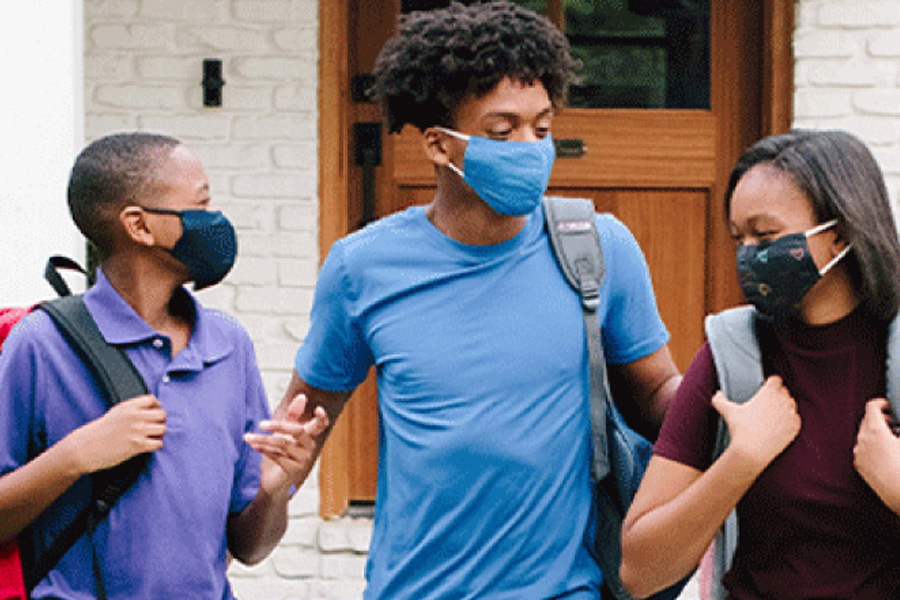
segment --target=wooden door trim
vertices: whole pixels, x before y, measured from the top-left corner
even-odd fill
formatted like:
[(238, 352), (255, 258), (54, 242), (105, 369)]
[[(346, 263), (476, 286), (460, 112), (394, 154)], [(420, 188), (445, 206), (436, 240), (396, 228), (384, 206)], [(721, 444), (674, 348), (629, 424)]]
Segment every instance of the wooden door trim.
[[(349, 144), (349, 60), (347, 47), (349, 3), (319, 0), (319, 146), (318, 157), (319, 189), (319, 243), (320, 261), (324, 259), (333, 242), (350, 231), (348, 198)], [(792, 120), (794, 3), (789, 0), (764, 0), (763, 33), (763, 74), (759, 92), (763, 95), (760, 135), (782, 132), (788, 129)], [(352, 455), (348, 423), (338, 420), (322, 455), (319, 472), (320, 513), (324, 518), (343, 514), (349, 506), (349, 461)], [(732, 278), (733, 271), (728, 268), (729, 260), (718, 258), (728, 243), (714, 235), (709, 242), (710, 279), (708, 305), (713, 309), (728, 305), (734, 298), (734, 285), (725, 283), (725, 278)], [(712, 197), (710, 219), (723, 219), (722, 210), (713, 208), (721, 203), (719, 197)], [(713, 189), (713, 194), (717, 196), (722, 190)], [(720, 162), (719, 169), (727, 168)], [(716, 58), (713, 52), (713, 69)]]

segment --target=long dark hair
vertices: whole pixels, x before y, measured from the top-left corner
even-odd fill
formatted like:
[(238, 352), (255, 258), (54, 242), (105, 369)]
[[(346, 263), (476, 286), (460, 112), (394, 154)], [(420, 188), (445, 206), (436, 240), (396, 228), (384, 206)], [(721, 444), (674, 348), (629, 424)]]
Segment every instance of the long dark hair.
[(900, 244), (883, 175), (874, 157), (864, 143), (850, 133), (834, 130), (798, 130), (764, 138), (746, 150), (739, 159), (731, 174), (725, 196), (726, 215), (730, 217), (731, 199), (738, 182), (754, 165), (767, 164), (785, 174), (805, 193), (819, 222), (838, 219), (838, 233), (853, 246), (846, 259), (852, 281), (862, 295), (864, 305), (871, 314), (884, 321), (890, 321), (896, 316), (900, 302)]

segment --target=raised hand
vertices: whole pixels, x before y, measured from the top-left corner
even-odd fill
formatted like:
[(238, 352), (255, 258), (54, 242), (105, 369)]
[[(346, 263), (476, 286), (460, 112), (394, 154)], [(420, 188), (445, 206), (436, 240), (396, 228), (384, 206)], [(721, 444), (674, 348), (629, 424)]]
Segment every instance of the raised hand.
[(157, 398), (151, 395), (142, 395), (116, 405), (101, 417), (82, 426), (70, 433), (64, 440), (69, 447), (80, 473), (85, 475), (117, 465), (136, 455), (161, 449), (166, 429), (166, 414)]
[(900, 482), (897, 477), (900, 472), (900, 439), (893, 432), (891, 426), (894, 421), (891, 417), (887, 400), (880, 398), (868, 401), (863, 419), (861, 422), (854, 451), (854, 464), (858, 473), (889, 507), (896, 511), (900, 510)]
[(756, 394), (747, 403), (739, 404), (729, 401), (721, 391), (716, 394), (712, 400), (712, 405), (721, 415), (727, 423), (731, 439), (730, 447), (757, 466), (761, 471), (788, 447), (800, 432), (801, 422), (796, 403), (779, 376), (772, 376), (767, 379)]
[(262, 421), (258, 427), (268, 434), (248, 433), (243, 437), (248, 444), (267, 459), (263, 462), (262, 485), (266, 487), (282, 485), (293, 486), (300, 485), (308, 475), (317, 457), (323, 435), (330, 423), (325, 410), (320, 406), (316, 406), (311, 418), (304, 418), (308, 401), (305, 395), (298, 394), (289, 404), (286, 411), (278, 410), (272, 420)]

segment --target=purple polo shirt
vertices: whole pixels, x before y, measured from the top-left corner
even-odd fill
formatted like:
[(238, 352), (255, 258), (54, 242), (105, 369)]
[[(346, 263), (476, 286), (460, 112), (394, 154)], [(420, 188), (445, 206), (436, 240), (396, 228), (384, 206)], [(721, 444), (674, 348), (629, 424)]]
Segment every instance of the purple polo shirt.
[[(229, 514), (240, 511), (254, 498), (259, 484), (259, 455), (243, 442), (242, 436), (270, 414), (250, 338), (237, 322), (220, 312), (203, 308), (185, 289), (178, 292), (174, 300), (194, 323), (189, 345), (173, 358), (170, 340), (154, 330), (126, 303), (99, 270), (97, 283), (83, 297), (107, 342), (122, 346), (168, 414), (163, 448), (153, 454), (147, 470), (119, 501), (93, 535), (109, 598), (233, 598), (226, 577), (226, 525)], [(0, 362), (0, 475), (12, 471), (78, 427), (101, 416), (107, 407), (92, 377), (42, 310), (28, 315), (7, 339)], [(90, 542), (84, 535), (34, 592), (34, 598), (82, 599), (94, 597)], [(89, 495), (89, 483), (82, 478), (37, 520), (32, 528), (37, 544), (47, 544)]]

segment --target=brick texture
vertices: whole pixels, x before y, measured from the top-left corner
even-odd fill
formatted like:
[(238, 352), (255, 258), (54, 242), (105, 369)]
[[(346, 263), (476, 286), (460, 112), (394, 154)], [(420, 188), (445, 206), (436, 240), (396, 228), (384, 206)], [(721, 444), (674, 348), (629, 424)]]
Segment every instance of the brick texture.
[[(239, 263), (224, 285), (200, 293), (202, 302), (234, 314), (247, 328), (255, 342), (263, 378), (273, 404), (281, 398), (289, 378), (293, 353), (306, 332), (317, 267), (317, 9), (319, 0), (85, 0), (85, 125), (88, 141), (115, 131), (136, 129), (169, 133), (182, 139), (198, 151), (210, 177), (214, 201), (231, 217), (239, 232)], [(900, 1), (798, 0), (795, 37), (795, 126), (845, 128), (858, 134), (874, 148), (896, 202), (900, 186)], [(319, 494), (315, 472), (291, 503), (289, 529), (271, 558), (252, 568), (234, 563), (228, 573), (236, 595), (243, 600), (360, 599), (364, 588), (363, 571), (372, 530), (369, 520), (347, 518), (324, 523), (317, 515)], [(225, 83), (221, 108), (203, 108), (201, 84), (203, 58), (221, 58)], [(683, 596), (686, 600), (698, 597), (696, 582)]]

